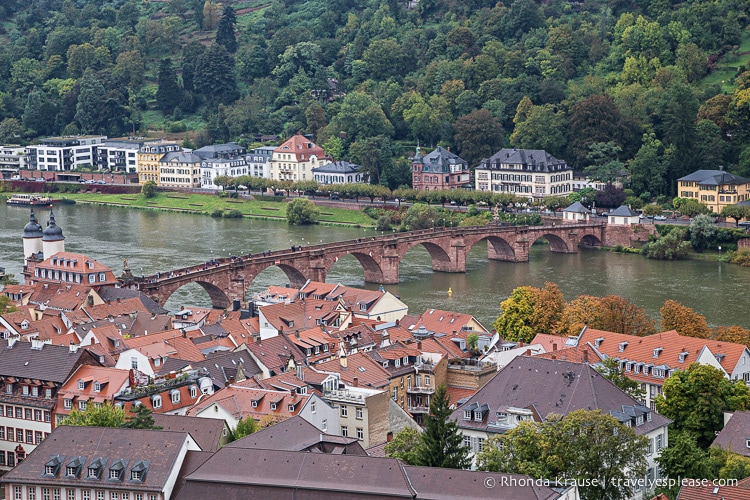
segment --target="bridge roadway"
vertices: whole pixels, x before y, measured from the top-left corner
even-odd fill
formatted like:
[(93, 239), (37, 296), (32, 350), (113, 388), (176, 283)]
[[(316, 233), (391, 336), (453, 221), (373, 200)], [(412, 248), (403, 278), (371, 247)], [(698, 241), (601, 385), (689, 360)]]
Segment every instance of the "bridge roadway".
[(396, 284), (399, 280), (399, 262), (410, 249), (418, 244), (424, 246), (431, 256), (433, 272), (466, 272), (466, 259), (473, 246), (482, 240), (487, 240), (488, 259), (516, 262), (528, 261), (530, 248), (536, 240), (543, 238), (548, 240), (552, 252), (577, 253), (579, 245), (595, 246), (608, 245), (607, 230), (608, 226), (605, 222), (569, 223), (562, 222), (543, 226), (502, 226), (498, 225), (451, 228), (438, 228), (343, 241), (292, 249), (274, 250), (266, 254), (255, 254), (217, 259), (198, 265), (173, 270), (139, 278), (135, 277), (123, 281), (123, 285), (139, 289), (163, 305), (178, 288), (190, 283), (197, 283), (207, 291), (215, 308), (227, 308), (234, 299), (244, 300), (247, 289), (257, 275), (267, 268), (276, 266), (285, 273), (291, 286), (299, 287), (309, 279), (324, 282), (329, 271), (339, 258), (349, 255), (354, 256), (364, 268), (364, 281), (385, 284)]

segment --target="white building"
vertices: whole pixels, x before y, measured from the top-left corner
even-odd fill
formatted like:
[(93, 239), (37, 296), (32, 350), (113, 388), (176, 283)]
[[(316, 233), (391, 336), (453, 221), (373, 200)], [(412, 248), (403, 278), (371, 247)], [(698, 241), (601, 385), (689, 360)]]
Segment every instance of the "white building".
[(475, 170), (475, 185), (477, 191), (489, 191), (501, 193), (508, 193), (521, 197), (530, 198), (543, 198), (547, 196), (566, 196), (572, 192), (573, 170), (563, 160), (559, 160), (542, 150), (510, 149), (502, 149), (489, 158), (483, 160)]
[(79, 167), (94, 168), (99, 166), (99, 149), (105, 142), (107, 136), (72, 136), (41, 139), (41, 144), (31, 145), (26, 148), (26, 153), (28, 160), (28, 168), (35, 170), (60, 171), (72, 171)]
[(99, 164), (100, 168), (129, 173), (138, 173), (138, 154), (141, 148), (149, 142), (157, 143), (160, 141), (147, 141), (142, 138), (128, 138), (126, 139), (107, 139), (99, 148)]
[(275, 146), (264, 146), (248, 151), (245, 157), (248, 167), (249, 176), (262, 178), (271, 178), (271, 160)]
[(224, 176), (232, 178), (248, 175), (248, 166), (244, 157), (237, 157), (230, 159), (219, 158), (213, 159), (203, 160), (200, 165), (201, 187), (207, 189), (219, 190), (221, 188), (213, 183), (217, 177)]
[(313, 175), (312, 170), (320, 165), (325, 155), (323, 148), (315, 144), (301, 134), (297, 134), (278, 147), (274, 149), (271, 161), (270, 178), (276, 180), (304, 181), (313, 179)]
[(337, 184), (341, 184), (362, 183), (367, 181), (366, 175), (361, 172), (361, 166), (344, 161), (336, 161), (327, 163), (319, 167), (312, 169), (313, 179), (319, 183), (324, 185)]
[(27, 168), (27, 158), (25, 148), (17, 145), (8, 145), (6, 146), (0, 146), (0, 169), (7, 169), (15, 171)]

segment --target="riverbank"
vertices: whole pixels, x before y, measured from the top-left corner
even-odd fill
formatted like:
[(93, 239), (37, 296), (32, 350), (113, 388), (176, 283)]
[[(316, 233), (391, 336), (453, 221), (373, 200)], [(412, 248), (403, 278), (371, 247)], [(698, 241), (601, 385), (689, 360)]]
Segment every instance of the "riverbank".
[[(159, 193), (150, 199), (140, 195), (89, 193), (67, 194), (60, 197), (64, 200), (72, 200), (76, 202), (114, 207), (169, 211), (213, 216), (238, 217), (259, 219), (266, 220), (286, 221), (286, 201), (267, 201), (254, 199), (219, 197), (221, 196), (174, 192), (176, 193)], [(362, 211), (329, 207), (321, 207), (320, 224), (374, 228), (376, 222)]]

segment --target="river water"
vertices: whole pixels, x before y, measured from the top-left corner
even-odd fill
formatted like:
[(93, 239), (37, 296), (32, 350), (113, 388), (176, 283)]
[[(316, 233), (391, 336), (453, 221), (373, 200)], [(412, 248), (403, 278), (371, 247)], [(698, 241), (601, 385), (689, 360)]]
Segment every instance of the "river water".
[[(410, 314), (418, 314), (431, 307), (472, 314), (489, 329), (499, 312), (499, 305), (517, 286), (542, 286), (546, 280), (557, 283), (568, 301), (582, 294), (601, 296), (611, 294), (622, 296), (642, 307), (653, 317), (658, 318), (659, 309), (666, 299), (673, 299), (706, 316), (710, 325), (740, 325), (750, 329), (747, 288), (750, 278), (750, 269), (721, 263), (697, 260), (674, 262), (652, 261), (639, 256), (584, 249), (579, 254), (558, 254), (550, 252), (548, 245), (534, 245), (528, 263), (488, 261), (485, 244), (477, 244), (467, 260), (467, 273), (432, 273), (428, 252), (420, 246), (410, 250), (400, 265), (400, 284), (384, 286), (408, 305)], [(291, 245), (308, 245), (374, 235), (373, 230), (320, 226), (291, 227), (279, 222), (244, 219), (218, 219), (197, 215), (77, 204), (54, 207), (57, 224), (64, 230), (66, 251), (86, 254), (109, 266), (119, 275), (126, 257), (133, 274), (149, 274), (203, 262), (214, 257), (252, 253), (287, 248)], [(22, 231), (29, 217), (29, 209), (2, 205), (0, 209), (0, 266), (20, 278), (23, 264)], [(364, 283), (362, 268), (353, 256), (338, 260), (326, 281), (374, 289), (380, 285)], [(175, 311), (180, 305), (211, 306), (208, 296), (199, 285), (189, 285), (180, 289), (165, 305)], [(288, 281), (281, 270), (271, 267), (256, 277), (248, 293), (261, 291), (271, 284), (284, 284)], [(38, 217), (45, 226), (49, 210), (42, 210)]]

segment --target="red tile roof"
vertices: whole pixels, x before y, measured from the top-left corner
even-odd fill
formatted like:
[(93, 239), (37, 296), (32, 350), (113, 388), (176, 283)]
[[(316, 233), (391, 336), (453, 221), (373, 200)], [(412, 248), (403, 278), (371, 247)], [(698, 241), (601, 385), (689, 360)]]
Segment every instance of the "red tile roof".
[[(188, 410), (187, 416), (199, 416), (201, 412), (213, 404), (217, 404), (237, 419), (249, 417), (259, 420), (266, 415), (272, 415), (281, 418), (287, 418), (297, 415), (306, 403), (310, 396), (293, 394), (288, 392), (252, 388), (234, 384), (220, 390), (204, 399), (198, 404)], [(289, 405), (294, 405), (294, 411), (289, 411)], [(272, 410), (272, 402), (277, 406)], [(254, 401), (256, 406), (252, 405)]]
[(336, 373), (340, 374), (341, 380), (350, 385), (354, 385), (354, 378), (358, 378), (358, 385), (364, 387), (381, 388), (389, 386), (390, 373), (379, 364), (374, 361), (364, 353), (359, 352), (347, 356), (347, 368), (342, 368), (340, 359), (333, 360), (317, 364), (315, 368), (321, 371)]
[(300, 134), (296, 134), (275, 149), (273, 153), (294, 153), (297, 162), (303, 162), (308, 161), (311, 155), (315, 155), (319, 159), (325, 158), (325, 153), (322, 147), (318, 146), (308, 139)]

